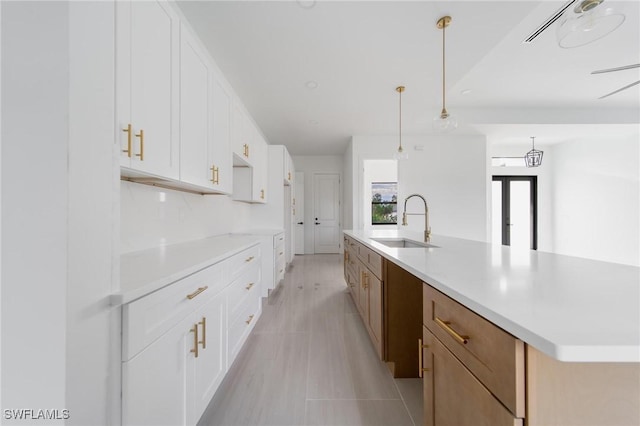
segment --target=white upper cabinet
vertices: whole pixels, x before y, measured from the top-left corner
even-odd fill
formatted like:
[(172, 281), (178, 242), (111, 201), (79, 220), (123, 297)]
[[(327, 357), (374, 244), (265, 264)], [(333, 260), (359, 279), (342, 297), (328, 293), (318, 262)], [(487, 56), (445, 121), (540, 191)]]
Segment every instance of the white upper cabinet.
[(209, 78), (209, 69), (206, 56), (189, 32), (183, 29), (181, 30), (180, 69), (180, 180), (184, 182), (205, 187), (213, 187), (215, 182), (215, 169), (209, 161), (210, 142), (214, 138), (210, 137)]
[(250, 119), (245, 112), (240, 102), (236, 101), (234, 103), (232, 119), (232, 131), (233, 163), (234, 166), (249, 166), (253, 163), (251, 155), (254, 135), (253, 126)]
[(119, 134), (122, 153), (121, 164), (125, 169), (123, 174), (139, 171), (147, 174), (177, 179), (179, 174), (177, 134), (178, 126), (178, 83), (179, 22), (177, 17), (166, 1), (146, 1), (144, 2), (116, 2), (116, 90), (117, 122), (120, 128)]
[(211, 75), (212, 97), (211, 103), (213, 108), (212, 114), (210, 114), (212, 129), (212, 148), (209, 152), (209, 160), (215, 180), (214, 183), (215, 188), (220, 192), (229, 194), (233, 191), (232, 180), (233, 176), (232, 163), (231, 140), (231, 108), (232, 102), (231, 91), (225, 85), (222, 79), (212, 73)]

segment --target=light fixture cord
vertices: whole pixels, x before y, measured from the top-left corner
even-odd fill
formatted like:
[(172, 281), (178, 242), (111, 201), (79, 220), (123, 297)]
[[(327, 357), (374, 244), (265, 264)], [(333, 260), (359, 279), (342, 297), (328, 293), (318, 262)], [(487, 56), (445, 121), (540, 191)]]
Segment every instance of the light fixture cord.
[(403, 152), (402, 145), (402, 99), (401, 101), (402, 95), (402, 90), (399, 90), (399, 147), (398, 152)]
[(532, 141), (532, 150), (535, 150), (535, 137), (531, 137)]

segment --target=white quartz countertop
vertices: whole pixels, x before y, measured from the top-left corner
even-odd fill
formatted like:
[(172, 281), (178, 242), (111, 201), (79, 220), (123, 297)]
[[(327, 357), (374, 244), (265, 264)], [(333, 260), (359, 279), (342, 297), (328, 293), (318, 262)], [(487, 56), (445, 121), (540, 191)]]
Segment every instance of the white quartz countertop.
[(345, 233), (503, 329), (544, 353), (560, 361), (583, 362), (640, 362), (640, 268), (636, 267), (530, 250), (519, 250), (504, 246), (435, 235), (430, 239), (435, 248), (391, 248), (371, 238), (405, 238), (422, 241), (422, 233), (406, 231), (373, 231), (351, 230)]
[(223, 260), (248, 248), (259, 243), (260, 237), (253, 235), (222, 235), (178, 244), (174, 244), (125, 254), (120, 257), (120, 291), (112, 295), (112, 305), (118, 305), (125, 304), (142, 297), (185, 277)]

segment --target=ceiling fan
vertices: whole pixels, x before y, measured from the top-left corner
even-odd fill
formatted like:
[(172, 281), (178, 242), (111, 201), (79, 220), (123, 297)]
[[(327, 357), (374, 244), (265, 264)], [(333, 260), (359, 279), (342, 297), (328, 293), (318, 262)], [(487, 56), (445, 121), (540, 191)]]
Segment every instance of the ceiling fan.
[[(634, 64), (618, 67), (593, 71), (591, 73), (592, 75), (596, 74), (600, 74), (612, 72), (638, 68), (640, 67), (640, 64)], [(640, 84), (640, 80), (632, 83), (618, 89), (612, 92), (602, 96), (597, 99), (603, 99), (639, 84)]]

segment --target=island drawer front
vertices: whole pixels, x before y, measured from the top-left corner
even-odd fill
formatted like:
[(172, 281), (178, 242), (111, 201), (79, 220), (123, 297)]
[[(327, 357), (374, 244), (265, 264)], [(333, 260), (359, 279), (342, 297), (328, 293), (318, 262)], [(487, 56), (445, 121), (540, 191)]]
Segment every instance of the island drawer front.
[(523, 419), (516, 417), (499, 402), (491, 393), (427, 328), (423, 326), (423, 342), (425, 346), (423, 352), (423, 367), (427, 369), (423, 372), (424, 400), (424, 425), (429, 426), (445, 425), (468, 426), (523, 426)]
[(357, 243), (358, 251), (358, 257), (362, 262), (377, 278), (382, 279), (382, 256), (381, 256), (372, 250), (362, 244)]
[(230, 258), (229, 267), (229, 280), (233, 281), (239, 277), (246, 269), (256, 264), (260, 265), (260, 249), (259, 245), (256, 245), (239, 253)]
[[(240, 307), (236, 316), (229, 316), (228, 341), (228, 359), (231, 363), (235, 358), (241, 348), (249, 333), (258, 319), (259, 313), (259, 297), (249, 297)], [(256, 292), (256, 296), (260, 293)]]
[(525, 417), (525, 384), (524, 343), (427, 284), (423, 288), (423, 323), (516, 417)]
[(158, 338), (184, 318), (224, 289), (227, 283), (224, 277), (224, 271), (227, 261), (223, 261), (206, 268), (157, 291), (123, 306), (122, 314), (123, 318), (123, 340), (122, 355), (123, 361), (128, 360)]

